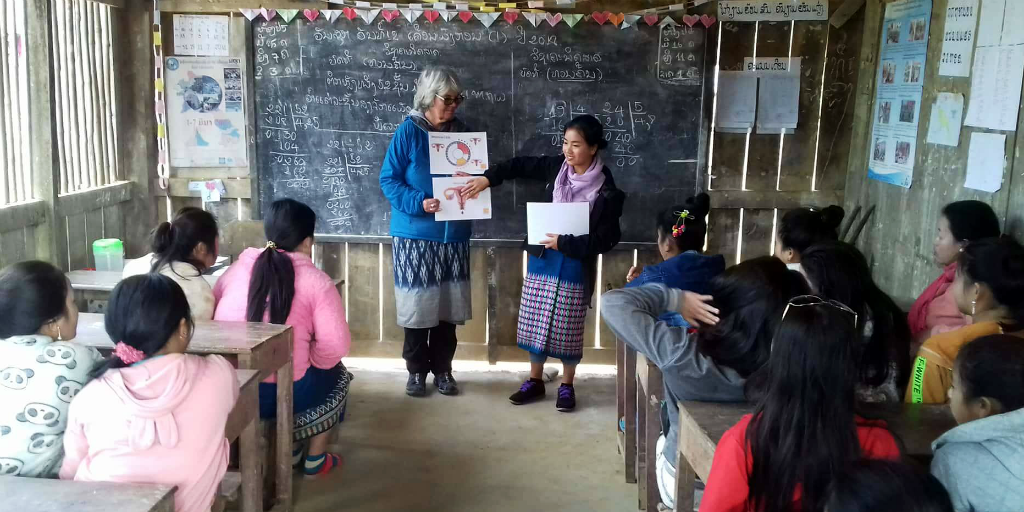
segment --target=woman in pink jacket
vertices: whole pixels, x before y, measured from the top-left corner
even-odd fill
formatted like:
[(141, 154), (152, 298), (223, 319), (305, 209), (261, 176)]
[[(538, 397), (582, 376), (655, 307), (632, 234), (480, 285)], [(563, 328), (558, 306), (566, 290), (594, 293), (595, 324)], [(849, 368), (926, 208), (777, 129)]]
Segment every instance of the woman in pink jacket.
[(238, 397), (238, 386), (234, 369), (222, 356), (185, 355), (194, 330), (191, 313), (185, 293), (172, 279), (159, 274), (143, 274), (122, 280), (112, 293), (105, 318), (106, 331), (112, 340), (117, 340), (113, 357), (97, 369), (99, 376), (84, 387), (70, 405), (64, 441), (65, 457), (60, 472), (61, 479), (176, 485), (175, 508), (177, 512), (209, 512), (228, 464), (229, 444), (225, 437), (226, 420)]
[[(263, 322), (291, 325), (293, 329), (294, 397), (293, 466), (302, 463), (303, 444), (308, 440), (308, 449), (303, 467), (306, 476), (324, 475), (342, 462), (339, 455), (326, 452), (330, 429), (343, 419), (351, 376), (340, 361), (350, 348), (350, 335), (341, 298), (331, 278), (313, 265), (311, 258), (316, 215), (306, 204), (290, 199), (282, 199), (272, 203), (265, 213), (264, 224), (267, 247), (246, 249), (215, 285), (214, 294), (217, 304), (213, 320)], [(260, 385), (260, 411), (263, 418), (275, 417), (277, 384), (273, 376)]]

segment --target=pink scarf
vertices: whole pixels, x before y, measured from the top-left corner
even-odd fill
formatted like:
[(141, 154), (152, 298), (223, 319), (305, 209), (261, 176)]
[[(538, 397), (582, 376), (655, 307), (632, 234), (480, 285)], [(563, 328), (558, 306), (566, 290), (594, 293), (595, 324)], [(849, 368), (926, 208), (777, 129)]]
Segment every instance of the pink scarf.
[(958, 263), (954, 262), (944, 268), (943, 273), (932, 284), (928, 286), (914, 303), (908, 315), (908, 321), (911, 331), (914, 336), (927, 329), (927, 318), (928, 308), (935, 299), (945, 293), (955, 278)]
[(604, 165), (600, 157), (595, 157), (585, 173), (581, 175), (577, 174), (568, 163), (564, 161), (554, 182), (553, 199), (554, 203), (588, 202), (591, 210), (593, 209), (594, 201), (605, 181), (605, 177), (603, 172)]

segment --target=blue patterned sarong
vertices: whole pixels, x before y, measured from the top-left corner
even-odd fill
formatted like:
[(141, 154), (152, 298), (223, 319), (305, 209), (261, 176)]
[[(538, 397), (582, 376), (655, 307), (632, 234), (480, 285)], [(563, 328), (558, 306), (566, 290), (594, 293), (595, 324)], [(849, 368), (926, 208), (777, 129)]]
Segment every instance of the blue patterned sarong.
[(443, 321), (461, 326), (472, 317), (472, 300), (469, 276), (469, 242), (446, 243), (394, 237), (392, 246), (393, 250), (397, 324), (405, 328), (433, 328)]

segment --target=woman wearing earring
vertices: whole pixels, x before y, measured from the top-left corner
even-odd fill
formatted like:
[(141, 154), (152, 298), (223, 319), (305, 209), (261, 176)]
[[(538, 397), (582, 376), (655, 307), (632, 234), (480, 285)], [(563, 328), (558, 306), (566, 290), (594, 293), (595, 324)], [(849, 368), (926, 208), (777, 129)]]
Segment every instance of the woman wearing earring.
[(68, 407), (73, 398), (89, 380), (89, 373), (102, 358), (97, 350), (67, 341), (76, 337), (78, 314), (69, 282), (62, 272), (51, 264), (40, 261), (26, 261), (11, 265), (0, 271), (0, 309), (6, 317), (0, 324), (0, 476), (55, 477), (63, 459), (63, 438), (67, 425)]
[(905, 397), (907, 403), (946, 403), (952, 383), (953, 364), (961, 348), (979, 337), (997, 334), (1010, 334), (1024, 338), (1024, 247), (1014, 239), (1005, 236), (973, 242), (965, 246), (960, 253), (955, 279), (950, 286), (960, 312), (973, 318), (973, 323), (955, 330), (932, 336), (922, 345), (913, 364), (912, 373)]

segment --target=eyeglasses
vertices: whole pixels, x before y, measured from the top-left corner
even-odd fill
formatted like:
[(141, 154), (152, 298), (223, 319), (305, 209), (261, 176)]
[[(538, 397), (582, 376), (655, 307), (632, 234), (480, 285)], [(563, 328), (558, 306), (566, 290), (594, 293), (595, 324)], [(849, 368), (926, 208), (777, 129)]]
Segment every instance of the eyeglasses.
[(857, 325), (858, 315), (853, 309), (838, 301), (825, 299), (814, 295), (804, 295), (795, 297), (788, 302), (782, 316), (783, 321), (791, 307), (800, 307), (826, 305), (853, 315), (854, 325)]
[(455, 97), (447, 97), (435, 94), (436, 98), (441, 99), (445, 106), (450, 106), (454, 104), (458, 105), (462, 103), (466, 98), (466, 96), (461, 94)]

